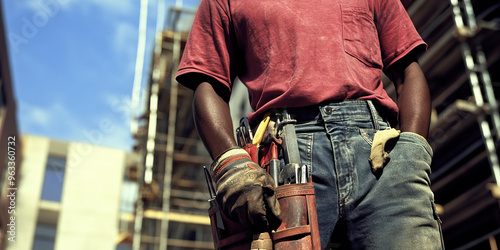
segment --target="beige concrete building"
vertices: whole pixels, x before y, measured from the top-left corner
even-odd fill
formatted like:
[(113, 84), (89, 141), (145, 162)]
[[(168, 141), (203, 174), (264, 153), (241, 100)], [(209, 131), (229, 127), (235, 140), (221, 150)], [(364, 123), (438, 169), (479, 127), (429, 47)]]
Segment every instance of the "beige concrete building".
[[(98, 250), (124, 249), (119, 244), (123, 238), (120, 234), (120, 224), (121, 218), (132, 218), (133, 202), (136, 198), (137, 192), (136, 184), (126, 180), (126, 167), (137, 164), (135, 155), (126, 151), (82, 143), (54, 141), (48, 138), (36, 136), (22, 136), (23, 148), (23, 160), (18, 188), (16, 213), (17, 217), (15, 242), (8, 242), (7, 250), (43, 250), (47, 249), (64, 250), (70, 249), (75, 250), (93, 249)], [(125, 225), (124, 231), (130, 230)]]

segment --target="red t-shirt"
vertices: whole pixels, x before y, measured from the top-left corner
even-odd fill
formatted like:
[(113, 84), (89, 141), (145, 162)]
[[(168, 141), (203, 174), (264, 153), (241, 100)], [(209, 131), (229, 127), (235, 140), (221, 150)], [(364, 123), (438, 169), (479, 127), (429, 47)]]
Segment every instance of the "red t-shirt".
[(236, 75), (248, 87), (251, 106), (255, 111), (248, 116), (253, 122), (269, 108), (298, 107), (316, 105), (324, 102), (348, 99), (370, 99), (380, 106), (393, 118), (397, 117), (398, 107), (385, 92), (381, 79), (382, 71), (417, 47), (426, 45), (419, 35), (399, 0), (330, 0), (308, 1), (272, 0), (202, 0), (194, 21), (179, 68), (177, 79), (180, 83), (192, 88), (188, 75), (192, 73), (200, 73), (217, 80), (230, 90)]

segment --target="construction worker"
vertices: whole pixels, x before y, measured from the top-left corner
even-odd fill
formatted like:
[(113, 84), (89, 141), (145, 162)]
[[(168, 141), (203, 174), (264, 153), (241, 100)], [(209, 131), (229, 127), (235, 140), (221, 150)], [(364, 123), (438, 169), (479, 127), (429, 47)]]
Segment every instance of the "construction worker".
[[(430, 121), (430, 94), (424, 75), (416, 59), (417, 54), (426, 50), (426, 45), (415, 29), (400, 0), (341, 0), (299, 1), (268, 0), (254, 1), (227, 0), (202, 0), (193, 24), (178, 71), (177, 81), (194, 90), (193, 111), (198, 132), (213, 160), (211, 173), (217, 185), (217, 199), (225, 215), (245, 227), (260, 231), (276, 229), (280, 223), (281, 212), (274, 193), (274, 183), (271, 177), (250, 159), (249, 155), (236, 145), (228, 104), (233, 81), (237, 76), (247, 86), (253, 111), (247, 116), (252, 124), (257, 124), (267, 110), (286, 108), (297, 122), (295, 126), (302, 163), (312, 167), (322, 248), (385, 249), (439, 249), (443, 247), (439, 218), (435, 210), (429, 179), (432, 150), (426, 140)], [(386, 94), (381, 80), (383, 71), (394, 82), (398, 96), (396, 103)]]

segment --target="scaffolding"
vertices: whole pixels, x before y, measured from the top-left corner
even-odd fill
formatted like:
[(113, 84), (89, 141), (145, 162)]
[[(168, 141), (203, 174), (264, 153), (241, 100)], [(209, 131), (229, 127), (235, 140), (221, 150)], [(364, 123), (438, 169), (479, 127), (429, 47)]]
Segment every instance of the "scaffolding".
[(490, 75), (496, 72), (500, 64), (500, 20), (498, 16), (500, 4), (490, 1), (462, 0), (441, 0), (435, 1), (417, 0), (407, 9), (417, 29), (429, 46), (428, 50), (419, 60), (430, 86), (434, 120), (431, 124), (428, 140), (434, 151), (431, 180), (437, 206), (442, 222), (442, 229), (446, 247), (454, 249), (496, 249), (497, 242), (500, 238), (500, 193), (498, 189), (500, 173), (498, 162), (499, 122), (498, 106), (495, 94), (499, 88), (498, 81), (499, 75)]
[[(492, 0), (411, 0), (403, 2), (417, 29), (429, 46), (428, 51), (418, 59), (428, 81), (432, 100), (433, 116), (428, 139), (434, 151), (431, 180), (438, 212), (441, 218), (446, 248), (460, 249), (477, 248), (494, 249), (500, 237), (500, 191), (498, 187), (500, 176), (498, 155), (500, 119), (496, 97), (500, 88), (500, 18), (500, 4)], [(191, 112), (192, 91), (178, 85), (174, 77), (188, 32), (179, 28), (184, 16), (194, 16), (194, 11), (176, 6), (168, 10), (169, 24), (166, 29), (158, 33), (148, 82), (146, 111), (138, 120), (134, 134), (137, 140), (136, 150), (141, 153), (142, 162), (138, 167), (137, 179), (140, 185), (140, 197), (137, 201), (134, 222), (133, 249), (212, 249), (213, 245), (207, 212), (208, 206), (208, 197), (201, 166), (210, 164), (211, 160), (196, 132)], [(385, 76), (384, 85), (389, 94), (394, 94), (394, 89)]]
[[(480, 28), (477, 23), (471, 0), (451, 0), (456, 30), (456, 35), (460, 42), (462, 55), (466, 68), (473, 94), (474, 102), (469, 111), (477, 114), (477, 118), (483, 139), (485, 143), (489, 161), (492, 169), (493, 176), (498, 187), (500, 183), (500, 168), (497, 154), (496, 143), (499, 139), (500, 123), (500, 117), (494, 91), (488, 69), (486, 58), (481, 45), (481, 40), (477, 38)], [(481, 28), (500, 28), (498, 25), (491, 25), (487, 23)]]
[(138, 118), (135, 136), (137, 140), (136, 151), (140, 152), (143, 162), (138, 166), (139, 172), (140, 196), (136, 204), (133, 240), (133, 250), (146, 249), (213, 249), (212, 236), (207, 212), (208, 208), (208, 192), (204, 182), (202, 166), (210, 164), (211, 160), (196, 132), (191, 113), (192, 91), (178, 84), (175, 78), (183, 47), (187, 39), (188, 31), (182, 29), (182, 20), (193, 20), (188, 16), (194, 16), (195, 11), (177, 6), (168, 9), (168, 28), (159, 32), (156, 38), (147, 92), (146, 112)]

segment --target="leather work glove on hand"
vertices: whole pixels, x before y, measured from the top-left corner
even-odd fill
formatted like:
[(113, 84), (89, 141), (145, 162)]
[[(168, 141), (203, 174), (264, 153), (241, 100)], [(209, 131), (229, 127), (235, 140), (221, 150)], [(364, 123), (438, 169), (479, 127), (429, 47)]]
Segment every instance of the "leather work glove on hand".
[(244, 227), (257, 231), (263, 232), (272, 229), (277, 229), (281, 223), (281, 211), (275, 195), (275, 185), (273, 180), (267, 172), (251, 160), (250, 155), (244, 150), (240, 148), (231, 148), (216, 158), (212, 164), (211, 168), (211, 174), (213, 179), (216, 183), (217, 191), (216, 199), (223, 213), (230, 219), (240, 224)]

